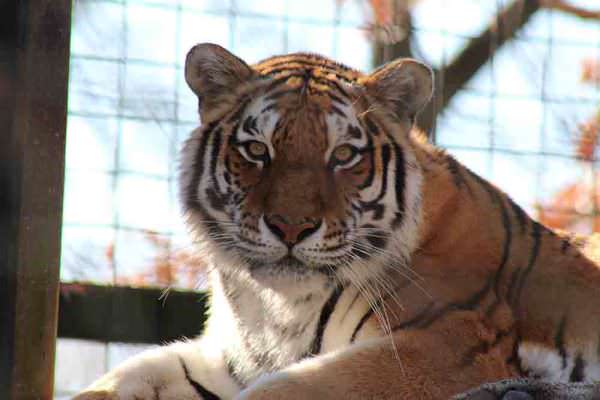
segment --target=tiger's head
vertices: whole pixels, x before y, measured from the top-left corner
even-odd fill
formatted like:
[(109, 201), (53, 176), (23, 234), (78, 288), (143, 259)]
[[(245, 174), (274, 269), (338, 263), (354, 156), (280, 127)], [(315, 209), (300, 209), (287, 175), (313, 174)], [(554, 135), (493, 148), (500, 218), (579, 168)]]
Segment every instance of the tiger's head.
[(231, 265), (218, 267), (267, 272), (273, 274), (324, 273), (352, 281), (367, 279), (398, 263), (406, 263), (415, 247), (420, 216), (420, 191), (421, 175), (409, 136), (416, 114), (429, 101), (432, 91), (432, 71), (422, 63), (407, 59), (392, 62), (366, 75), (321, 56), (302, 53), (273, 57), (251, 66), (218, 45), (200, 44), (191, 49), (186, 60), (185, 79), (198, 98), (202, 126), (193, 132), (184, 149), (181, 173), (182, 202), (191, 228), (214, 254), (228, 257)]

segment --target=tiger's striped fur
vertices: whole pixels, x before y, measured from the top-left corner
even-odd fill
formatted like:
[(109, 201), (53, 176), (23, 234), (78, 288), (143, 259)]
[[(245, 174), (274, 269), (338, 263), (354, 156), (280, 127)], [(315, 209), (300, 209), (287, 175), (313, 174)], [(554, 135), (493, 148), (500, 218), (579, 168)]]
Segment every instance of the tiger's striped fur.
[(297, 399), (378, 398), (443, 399), (485, 382), (526, 375), (560, 381), (600, 381), (600, 270), (594, 261), (595, 238), (578, 243), (533, 221), (508, 196), (432, 145), (411, 126), (417, 113), (430, 98), (432, 83), (429, 69), (411, 60), (399, 60), (366, 75), (317, 55), (302, 54), (274, 57), (251, 67), (219, 46), (202, 44), (189, 51), (185, 78), (199, 98), (202, 127), (194, 131), (184, 150), (181, 174), (182, 199), (191, 230), (213, 260), (211, 313), (205, 333), (199, 339), (177, 343), (136, 356), (89, 388), (78, 399), (102, 398), (209, 399)]

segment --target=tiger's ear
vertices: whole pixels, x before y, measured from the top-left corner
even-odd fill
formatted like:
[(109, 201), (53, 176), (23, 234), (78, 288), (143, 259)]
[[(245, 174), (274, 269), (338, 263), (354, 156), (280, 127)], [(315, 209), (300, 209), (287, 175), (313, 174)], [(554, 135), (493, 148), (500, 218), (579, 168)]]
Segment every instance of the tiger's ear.
[(418, 112), (422, 110), (432, 97), (433, 91), (433, 72), (429, 67), (422, 63), (412, 59), (398, 59), (382, 66), (366, 77), (362, 79), (361, 83), (366, 87), (368, 93), (378, 101), (391, 108), (396, 115), (401, 118), (409, 118), (412, 122)]
[(195, 46), (188, 52), (185, 65), (185, 78), (187, 83), (198, 98), (201, 118), (219, 103), (221, 96), (232, 92), (240, 85), (248, 80), (254, 75), (254, 71), (242, 60), (219, 45), (208, 43), (203, 43)]

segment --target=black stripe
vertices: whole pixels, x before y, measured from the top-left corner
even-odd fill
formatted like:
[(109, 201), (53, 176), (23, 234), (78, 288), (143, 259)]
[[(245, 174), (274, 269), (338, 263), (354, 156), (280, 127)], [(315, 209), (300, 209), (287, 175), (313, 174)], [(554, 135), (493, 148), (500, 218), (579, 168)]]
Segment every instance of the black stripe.
[[(288, 66), (291, 69), (296, 69), (300, 67), (305, 67), (309, 69), (316, 68), (327, 70), (334, 73), (337, 77), (340, 71), (348, 73), (354, 72), (353, 69), (344, 65), (331, 60), (319, 57), (315, 57), (309, 54), (298, 54), (306, 58), (288, 58), (276, 61), (274, 60), (269, 63), (270, 59), (264, 60), (260, 64), (267, 63), (263, 68), (262, 72), (267, 71), (266, 74), (271, 74), (270, 70), (276, 67)], [(341, 78), (346, 80), (346, 77), (341, 76)], [(292, 64), (298, 64), (296, 66)]]
[[(407, 279), (404, 284), (399, 285), (395, 285), (390, 292), (385, 296), (376, 301), (374, 307), (370, 307), (368, 311), (363, 316), (355, 328), (351, 336), (350, 343), (353, 343), (363, 326), (370, 318), (374, 313), (376, 309), (380, 307), (383, 310), (388, 299), (392, 297), (393, 293), (398, 293), (398, 291), (410, 285), (411, 281)], [(391, 329), (391, 333), (396, 329), (400, 329), (398, 326)]]
[(528, 218), (524, 210), (510, 198), (506, 198), (509, 204), (510, 205), (519, 225), (522, 233), (524, 233), (527, 227)]
[(567, 365), (567, 355), (564, 342), (565, 329), (566, 325), (566, 314), (561, 320), (558, 326), (554, 339), (555, 346), (561, 357), (562, 361), (562, 369), (564, 370)]
[(277, 105), (277, 103), (275, 102), (273, 102), (263, 108), (261, 111), (261, 113), (264, 113), (270, 111), (276, 107)]
[(339, 285), (334, 288), (333, 292), (329, 298), (323, 306), (316, 330), (315, 335), (308, 355), (316, 355), (320, 353), (323, 336), (326, 325), (330, 317), (334, 310), (338, 300), (343, 292), (344, 286)]
[(491, 184), (474, 172), (467, 168), (465, 168), (465, 170), (475, 181), (481, 185), (491, 198), (492, 202), (497, 203), (498, 201), (498, 193), (496, 189), (491, 186)]
[(570, 375), (569, 380), (571, 382), (583, 382), (585, 377), (584, 374), (585, 365), (585, 361), (583, 359), (581, 354), (578, 354), (577, 358), (575, 359), (575, 363)]
[(350, 341), (350, 343), (354, 343), (355, 340), (357, 335), (360, 331), (368, 319), (372, 316), (374, 312), (374, 308), (370, 307), (369, 309), (361, 319), (355, 328), (352, 334)]
[(347, 127), (347, 131), (346, 135), (351, 138), (357, 139), (361, 139), (362, 137), (362, 131), (358, 127), (351, 124), (350, 123)]
[(332, 104), (330, 107), (331, 111), (337, 115), (341, 116), (342, 117), (346, 117), (346, 115), (341, 109), (336, 106)]
[(246, 384), (236, 370), (236, 367), (230, 356), (229, 356), (224, 351), (224, 357), (228, 373), (233, 380), (242, 388), (246, 386)]
[(327, 94), (333, 102), (343, 105), (347, 105), (347, 103), (341, 98), (331, 92)]
[(240, 122), (243, 113), (246, 109), (247, 105), (251, 102), (251, 98), (247, 97), (244, 98), (240, 99), (238, 104), (236, 108), (231, 111), (230, 112), (227, 122), (229, 123), (236, 122)]
[(285, 95), (298, 93), (301, 91), (297, 88), (293, 88), (289, 89), (286, 88), (275, 92), (268, 95), (265, 99), (267, 101), (272, 101), (277, 99)]
[(454, 311), (466, 311), (475, 309), (476, 307), (488, 293), (493, 286), (493, 279), (489, 278), (483, 288), (476, 292), (469, 298), (462, 302), (458, 302), (446, 304), (445, 306), (436, 310), (431, 310), (434, 304), (432, 303), (418, 316), (415, 318), (415, 321), (407, 321), (396, 326), (391, 330), (394, 331), (411, 327), (425, 329), (444, 316), (448, 313)]
[(507, 298), (509, 303), (513, 306), (516, 304), (516, 299), (517, 299), (516, 295), (520, 277), (522, 272), (522, 268), (518, 267), (520, 268), (515, 268), (511, 274), (511, 277), (509, 281), (507, 292)]
[[(333, 89), (336, 89), (342, 96), (346, 97), (350, 97), (348, 93), (344, 87), (336, 80), (322, 79), (318, 77), (312, 76), (311, 75), (311, 80), (315, 81), (315, 82)], [(353, 82), (342, 78), (341, 81), (352, 83)], [(339, 75), (338, 78), (340, 78)]]
[(292, 62), (303, 63), (307, 63), (311, 62), (315, 64), (323, 67), (327, 67), (335, 71), (341, 71), (351, 73), (356, 71), (352, 68), (347, 66), (341, 63), (322, 56), (317, 54), (306, 52), (299, 52), (284, 58), (280, 61), (275, 61), (276, 58), (281, 57), (279, 56), (272, 57), (269, 59), (273, 64), (280, 63), (287, 63)]
[[(485, 309), (485, 315), (489, 317), (494, 313), (496, 309), (502, 302), (502, 295), (501, 290), (502, 276), (507, 265), (509, 257), (512, 240), (512, 231), (509, 217), (507, 209), (502, 200), (498, 194), (498, 202), (501, 212), (501, 219), (505, 234), (505, 240), (504, 238), (502, 257), (500, 263), (494, 275), (494, 286), (495, 300)], [(511, 280), (515, 276), (511, 275)]]
[(388, 166), (390, 159), (390, 145), (383, 145), (381, 148), (382, 170), (382, 181), (380, 193), (378, 195), (374, 200), (368, 202), (364, 202), (359, 200), (363, 212), (374, 211), (374, 219), (381, 219), (383, 212), (383, 206), (377, 203), (385, 196), (387, 191), (388, 171), (389, 170)]
[(452, 176), (453, 182), (456, 187), (460, 189), (464, 185), (472, 193), (469, 186), (463, 176), (461, 172), (461, 165), (450, 155), (446, 155), (446, 162), (448, 170)]
[(523, 272), (519, 279), (515, 297), (514, 299), (513, 306), (517, 306), (520, 300), (521, 294), (526, 281), (529, 275), (533, 269), (539, 253), (541, 244), (541, 236), (542, 226), (537, 222), (533, 220), (531, 235), (532, 240), (533, 238), (533, 243), (529, 258), (527, 267)]
[(242, 127), (243, 131), (253, 136), (254, 136), (260, 132), (258, 132), (257, 123), (257, 117), (247, 116), (244, 120)]
[[(345, 88), (336, 80), (324, 79), (313, 75), (309, 69), (295, 68), (283, 67), (281, 68), (275, 68), (269, 71), (266, 75), (275, 75), (281, 73), (290, 72), (288, 74), (276, 79), (273, 84), (269, 85), (267, 91), (281, 83), (286, 81), (291, 77), (303, 77), (306, 81), (311, 80), (317, 83), (338, 91), (343, 97), (349, 97), (349, 96)], [(337, 75), (336, 78), (340, 81), (351, 83), (353, 82)]]
[(316, 68), (321, 68), (325, 69), (326, 65), (323, 64), (320, 60), (302, 59), (288, 59), (286, 60), (282, 60), (275, 62), (270, 63), (261, 69), (261, 73), (265, 75), (272, 75), (283, 71), (287, 71), (306, 70), (310, 71)]
[(562, 254), (565, 254), (571, 245), (569, 236), (561, 239), (562, 243), (561, 242), (561, 247), (560, 249)]
[(472, 171), (466, 168), (467, 173), (471, 175), (489, 195), (492, 202), (498, 206), (500, 210), (501, 223), (502, 223), (505, 235), (500, 263), (496, 271), (494, 279), (494, 289), (496, 296), (496, 301), (490, 308), (491, 311), (500, 301), (501, 297), (500, 289), (501, 285), (501, 279), (509, 259), (512, 240), (512, 232), (509, 214), (499, 191), (488, 182)]
[(434, 307), (435, 302), (429, 302), (425, 308), (412, 318), (409, 319), (397, 325), (392, 328), (392, 332), (413, 327), (418, 327), (427, 317)]
[(392, 222), (392, 228), (394, 229), (398, 227), (402, 221), (405, 213), (405, 198), (404, 194), (406, 174), (405, 167), (404, 155), (400, 147), (397, 143), (393, 142), (393, 148), (395, 151), (396, 160), (395, 161), (395, 191), (397, 207), (394, 220)]
[(505, 234), (502, 252), (502, 256), (500, 264), (496, 272), (495, 279), (495, 290), (497, 301), (501, 300), (501, 279), (509, 259), (512, 240), (512, 231), (509, 214), (507, 209), (499, 194), (496, 192), (497, 202), (500, 208), (501, 220)]
[(367, 177), (365, 181), (358, 185), (358, 190), (362, 190), (370, 186), (373, 182), (375, 171), (375, 161), (373, 143), (371, 136), (367, 133), (367, 146), (366, 151), (368, 151), (370, 159), (369, 166), (369, 172)]
[(273, 76), (281, 73), (282, 74), (288, 72), (292, 75), (296, 75), (296, 73), (301, 72), (304, 77), (305, 75), (305, 71), (306, 73), (307, 69), (302, 67), (303, 66), (298, 66), (282, 65), (284, 66), (270, 68), (267, 70), (268, 72), (263, 71), (264, 76)]
[(490, 350), (497, 346), (506, 338), (513, 333), (514, 329), (514, 325), (505, 330), (499, 330), (496, 334), (496, 336), (492, 342), (489, 342), (485, 340), (482, 341), (478, 344), (471, 347), (463, 356), (461, 361), (459, 365), (463, 367), (473, 365), (476, 361), (476, 357), (481, 354), (486, 354), (490, 352)]
[(302, 73), (292, 73), (273, 79), (268, 80), (268, 84), (263, 90), (265, 94), (270, 92), (275, 89), (279, 86), (285, 84), (288, 80), (290, 78), (295, 77), (304, 78), (306, 77), (305, 73), (301, 72)]
[(208, 125), (201, 133), (201, 140), (196, 152), (192, 165), (193, 171), (193, 176), (187, 191), (188, 195), (186, 201), (189, 208), (198, 201), (198, 193), (199, 183), (202, 177), (204, 170), (204, 158), (208, 141), (212, 132), (218, 125), (221, 121), (215, 121)]
[(517, 326), (517, 331), (511, 354), (506, 360), (507, 364), (514, 364), (517, 370), (518, 375), (523, 376), (527, 373), (523, 367), (523, 366), (520, 358), (518, 352), (522, 339), (521, 335), (519, 331), (519, 327)]
[(390, 160), (390, 145), (383, 145), (381, 148), (381, 155), (383, 176), (382, 177), (382, 184), (380, 192), (377, 197), (373, 200), (368, 202), (361, 202), (362, 204), (367, 206), (376, 204), (378, 202), (384, 197), (387, 191), (387, 181), (388, 181), (387, 177), (388, 171), (388, 164)]
[(374, 135), (375, 136), (379, 136), (379, 130), (376, 124), (367, 116), (363, 118), (365, 124), (367, 128), (367, 131)]
[(204, 387), (199, 383), (193, 380), (190, 376), (189, 372), (185, 363), (183, 359), (179, 357), (180, 362), (183, 368), (185, 375), (185, 377), (188, 382), (194, 389), (199, 396), (204, 400), (221, 400), (218, 396)]
[(385, 232), (381, 230), (377, 230), (371, 232), (364, 235), (365, 240), (367, 241), (372, 248), (380, 249), (384, 249), (388, 241), (389, 235)]
[[(187, 196), (185, 200), (185, 207), (198, 213), (204, 221), (214, 221), (214, 217), (209, 213), (199, 201), (198, 193), (200, 181), (204, 172), (205, 158), (208, 142), (215, 130), (222, 130), (218, 126), (221, 121), (219, 120), (208, 124), (201, 134), (202, 138), (200, 144), (197, 149), (193, 164), (193, 175), (187, 192)], [(217, 224), (210, 224), (206, 226), (209, 234), (214, 236), (222, 233), (223, 232)]]
[(220, 202), (222, 202), (222, 193), (216, 174), (216, 167), (218, 159), (219, 154), (221, 149), (221, 145), (222, 137), (221, 139), (222, 129), (214, 130), (211, 155), (210, 164), (210, 175), (214, 190), (215, 194), (218, 195)]

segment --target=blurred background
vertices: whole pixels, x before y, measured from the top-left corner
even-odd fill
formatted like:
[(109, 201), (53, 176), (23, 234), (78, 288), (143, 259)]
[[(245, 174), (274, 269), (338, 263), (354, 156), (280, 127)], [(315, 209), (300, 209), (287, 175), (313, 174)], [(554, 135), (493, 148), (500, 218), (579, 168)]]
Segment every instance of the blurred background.
[[(197, 42), (220, 43), (251, 64), (274, 54), (301, 51), (321, 53), (365, 72), (396, 57), (411, 56), (434, 66), (437, 78), (436, 99), (418, 122), (434, 141), (463, 163), (507, 192), (518, 204), (547, 225), (587, 233), (599, 230), (596, 150), (600, 120), (600, 6), (597, 0), (511, 0), (75, 0), (73, 4), (61, 280), (75, 284), (63, 286), (63, 291), (78, 291), (78, 281), (115, 285), (172, 287), (201, 290), (204, 286), (204, 261), (194, 254), (186, 235), (177, 201), (178, 151), (192, 129), (198, 125), (197, 102), (182, 77), (186, 52)], [(125, 358), (148, 346), (59, 339), (57, 351), (56, 398), (68, 397)]]

